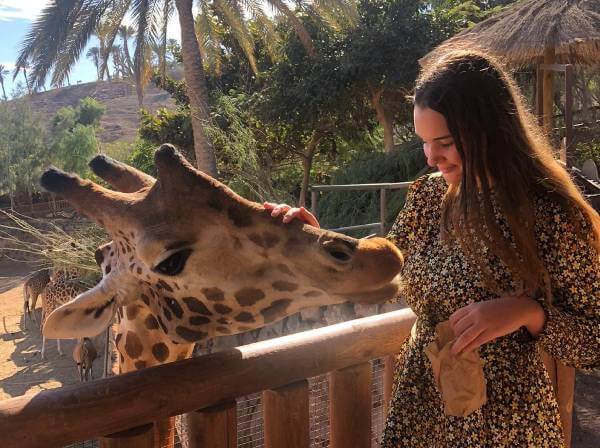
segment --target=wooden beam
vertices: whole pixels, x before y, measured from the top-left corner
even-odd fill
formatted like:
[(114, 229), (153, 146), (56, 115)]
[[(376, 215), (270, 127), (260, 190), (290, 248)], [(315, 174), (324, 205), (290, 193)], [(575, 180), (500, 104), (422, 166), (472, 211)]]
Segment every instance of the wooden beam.
[(87, 383), (48, 390), (0, 401), (0, 434), (11, 434), (2, 440), (2, 448), (33, 448), (59, 446), (121, 431), (168, 417), (230, 401), (238, 397), (264, 390), (277, 388), (287, 384), (398, 352), (409, 333), (416, 317), (410, 309), (404, 309), (257, 343), (204, 356), (180, 361)]
[(380, 218), (381, 228), (380, 233), (383, 238), (386, 234), (387, 223), (386, 225), (387, 218), (387, 190), (383, 187), (380, 191)]
[(368, 362), (335, 371), (330, 373), (330, 439), (332, 448), (371, 448), (372, 382), (372, 365)]
[(100, 438), (100, 444), (101, 448), (154, 448), (154, 424), (147, 424), (142, 426), (118, 433), (113, 434)]
[(538, 126), (543, 126), (543, 75), (544, 71), (539, 64), (536, 71), (536, 114), (538, 121)]
[(310, 448), (309, 403), (309, 395), (308, 380), (304, 380), (272, 390), (263, 391), (264, 443), (266, 448)]
[(564, 66), (565, 68), (565, 140), (564, 161), (568, 169), (570, 167), (574, 164), (574, 142), (573, 119), (573, 91), (574, 79), (573, 66), (569, 64)]
[[(543, 126), (545, 131), (549, 136), (553, 128), (553, 120), (554, 88), (553, 81), (554, 79), (552, 70), (544, 70), (543, 75)], [(555, 60), (554, 48), (550, 47), (544, 51), (544, 65), (554, 64)]]
[(385, 357), (384, 364), (383, 389), (384, 403), (384, 418), (386, 418), (389, 410), (390, 402), (392, 397), (394, 376), (396, 364), (396, 355), (390, 355)]
[(189, 448), (237, 448), (237, 408), (235, 400), (226, 403), (186, 414), (186, 423), (189, 446)]

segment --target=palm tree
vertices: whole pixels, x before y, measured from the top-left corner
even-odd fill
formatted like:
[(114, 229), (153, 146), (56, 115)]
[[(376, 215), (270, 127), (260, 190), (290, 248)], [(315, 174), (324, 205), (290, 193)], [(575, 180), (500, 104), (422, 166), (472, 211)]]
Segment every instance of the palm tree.
[(101, 53), (100, 48), (95, 46), (96, 47), (91, 47), (86, 54), (86, 58), (87, 57), (92, 60), (96, 68), (97, 75), (97, 79), (100, 80), (101, 79), (100, 72), (100, 55)]
[(4, 101), (7, 101), (7, 97), (6, 95), (4, 83), (5, 77), (9, 74), (9, 70), (6, 69), (5, 66), (0, 64), (0, 84), (2, 89)]
[[(101, 21), (108, 27), (105, 42), (106, 48), (111, 48), (128, 11), (136, 27), (136, 38), (133, 63), (138, 99), (141, 102), (143, 79), (149, 62), (150, 42), (153, 38), (165, 42), (166, 24), (174, 3), (179, 16), (184, 71), (190, 103), (194, 144), (198, 167), (211, 175), (216, 176), (216, 160), (213, 147), (203, 130), (204, 123), (209, 122), (208, 92), (200, 46), (196, 34), (196, 25), (192, 9), (194, 0), (51, 0), (34, 23), (23, 43), (16, 65), (20, 68), (27, 61), (31, 61), (33, 68), (33, 86), (42, 86), (51, 73), (52, 84), (60, 83), (65, 79)], [(267, 18), (260, 7), (260, 0), (246, 0), (242, 2), (222, 0), (213, 0), (211, 4), (206, 0), (197, 0), (202, 11), (217, 11), (222, 19), (231, 27), (236, 36), (244, 36), (243, 19), (244, 15), (243, 8), (251, 12), (255, 20), (265, 22)], [(267, 3), (287, 17), (310, 54), (314, 54), (314, 46), (301, 22), (282, 0), (267, 0)], [(327, 2), (314, 2), (318, 6), (304, 7), (305, 13), (314, 14), (329, 11), (325, 16), (328, 22), (332, 22), (333, 11), (348, 11), (349, 16), (353, 14), (353, 0), (334, 0)], [(102, 58), (100, 71), (103, 75), (110, 52), (106, 51)], [(247, 55), (253, 55), (253, 46), (240, 41)]]

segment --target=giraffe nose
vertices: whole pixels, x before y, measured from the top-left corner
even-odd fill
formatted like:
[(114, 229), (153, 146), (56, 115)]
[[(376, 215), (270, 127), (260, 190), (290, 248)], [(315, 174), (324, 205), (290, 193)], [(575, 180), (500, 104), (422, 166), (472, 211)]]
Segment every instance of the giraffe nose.
[(345, 264), (350, 262), (354, 256), (357, 249), (357, 243), (352, 241), (348, 241), (344, 239), (337, 239), (323, 242), (322, 245), (323, 249), (327, 252), (330, 257), (339, 263)]

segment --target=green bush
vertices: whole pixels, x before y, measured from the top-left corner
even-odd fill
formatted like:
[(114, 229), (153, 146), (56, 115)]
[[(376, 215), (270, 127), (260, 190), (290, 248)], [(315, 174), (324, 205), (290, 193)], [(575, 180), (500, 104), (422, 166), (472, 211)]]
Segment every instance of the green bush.
[[(414, 141), (403, 144), (391, 153), (374, 152), (362, 155), (356, 160), (337, 170), (331, 178), (331, 184), (351, 184), (397, 182), (414, 180), (415, 176), (426, 166), (425, 158), (420, 144)], [(331, 228), (379, 222), (379, 191), (338, 191), (322, 193), (318, 203), (319, 221), (324, 228)], [(388, 191), (387, 200), (387, 221), (388, 226), (392, 223), (404, 203), (406, 191)]]
[(580, 143), (576, 146), (575, 151), (575, 162), (577, 166), (581, 166), (586, 160), (591, 159), (596, 162), (596, 164), (600, 166), (600, 140), (594, 140), (584, 143)]

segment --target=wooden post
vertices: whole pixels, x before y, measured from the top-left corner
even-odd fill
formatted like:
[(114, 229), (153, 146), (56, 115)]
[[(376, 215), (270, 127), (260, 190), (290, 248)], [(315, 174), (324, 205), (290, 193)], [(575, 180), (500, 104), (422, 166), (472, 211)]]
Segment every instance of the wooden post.
[(308, 448), (310, 444), (309, 415), (309, 392), (307, 380), (303, 380), (272, 390), (263, 391), (264, 444), (266, 448)]
[(573, 164), (574, 137), (573, 128), (573, 85), (574, 81), (573, 72), (573, 66), (568, 63), (565, 67), (565, 146), (563, 158), (563, 161), (569, 169)]
[(538, 64), (536, 72), (536, 102), (535, 106), (536, 114), (539, 126), (543, 126), (543, 77), (544, 71)]
[[(550, 135), (553, 129), (553, 118), (554, 88), (553, 84), (554, 74), (552, 70), (544, 70), (543, 77), (543, 124), (545, 132)], [(544, 64), (547, 65), (554, 64), (555, 60), (555, 55), (554, 48), (549, 47), (544, 50)]]
[(148, 424), (106, 436), (99, 439), (101, 448), (154, 448), (154, 424)]
[(383, 187), (380, 191), (380, 216), (381, 228), (380, 232), (382, 237), (385, 237), (386, 233), (387, 210), (387, 193), (386, 195), (387, 190)]
[(332, 448), (371, 448), (371, 442), (372, 370), (370, 362), (357, 365), (334, 371), (330, 373), (330, 434)]
[(396, 361), (395, 355), (390, 355), (385, 357), (384, 366), (383, 387), (384, 385), (384, 416), (387, 416), (392, 396), (394, 376)]
[(224, 404), (207, 408), (194, 412), (186, 414), (186, 418), (189, 448), (237, 448), (237, 412), (236, 402), (232, 401)]
[(314, 216), (317, 217), (318, 211), (317, 203), (319, 194), (319, 192), (313, 189), (311, 189), (311, 211)]
[(557, 399), (563, 428), (565, 447), (569, 448), (571, 446), (572, 430), (573, 407), (575, 379), (575, 369), (571, 367), (568, 367), (556, 360), (557, 384)]

